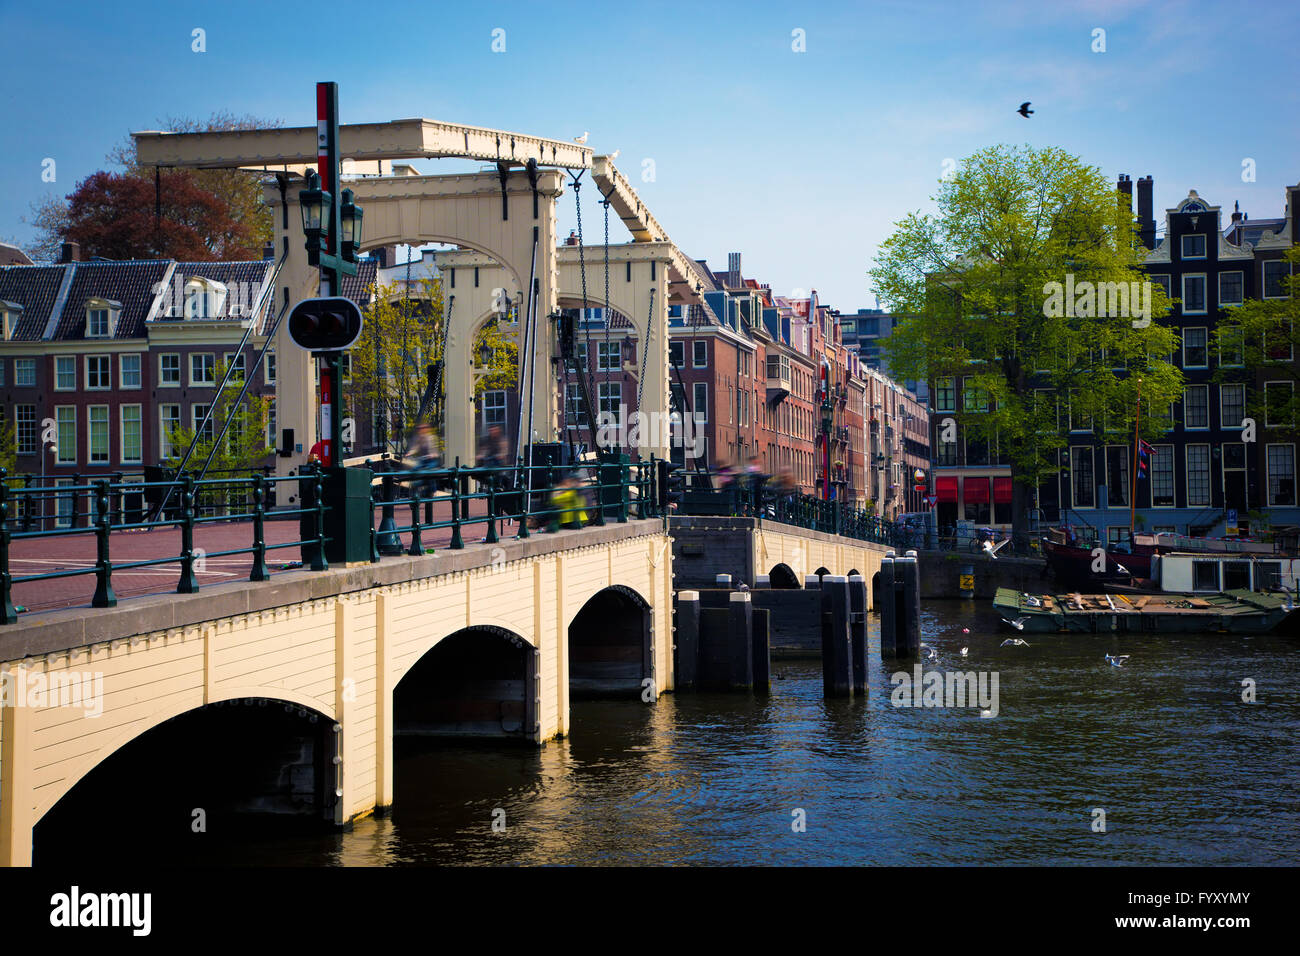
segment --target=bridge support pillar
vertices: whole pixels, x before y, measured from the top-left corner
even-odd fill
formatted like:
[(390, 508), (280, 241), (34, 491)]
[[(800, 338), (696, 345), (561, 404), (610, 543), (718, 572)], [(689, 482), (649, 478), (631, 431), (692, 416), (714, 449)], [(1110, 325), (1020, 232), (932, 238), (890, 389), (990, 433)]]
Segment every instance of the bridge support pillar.
[(822, 579), (823, 639), (822, 656), (824, 687), (824, 697), (852, 697), (854, 688), (853, 658), (850, 639), (849, 614), (849, 592), (846, 577), (827, 575)]
[(33, 819), (31, 789), (32, 724), (34, 712), (20, 697), (18, 671), (12, 668), (0, 676), (0, 689), (5, 690), (0, 695), (0, 866), (30, 866), (32, 861)]
[(698, 591), (680, 591), (677, 595), (674, 642), (673, 641), (675, 685), (679, 688), (693, 689), (697, 680), (698, 664), (700, 649), (700, 597)]
[(393, 696), (394, 684), (391, 671), (391, 598), (388, 592), (380, 592), (376, 599), (375, 615), (376, 635), (375, 660), (376, 693), (375, 706), (375, 744), (376, 764), (375, 771), (376, 809), (390, 808), (394, 802), (393, 709)]

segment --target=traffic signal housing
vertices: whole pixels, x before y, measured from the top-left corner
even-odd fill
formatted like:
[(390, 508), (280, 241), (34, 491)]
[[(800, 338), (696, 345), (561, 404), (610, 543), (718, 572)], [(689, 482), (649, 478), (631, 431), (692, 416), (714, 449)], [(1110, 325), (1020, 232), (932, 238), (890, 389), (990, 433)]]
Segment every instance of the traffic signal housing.
[(297, 345), (311, 352), (323, 352), (344, 350), (351, 346), (359, 336), (362, 328), (362, 315), (356, 303), (344, 297), (323, 297), (304, 300), (296, 305), (290, 314), (288, 322), (289, 335)]
[(660, 507), (665, 510), (671, 510), (672, 506), (680, 503), (684, 495), (686, 477), (682, 467), (666, 459), (662, 459), (657, 462), (658, 468), (658, 496)]

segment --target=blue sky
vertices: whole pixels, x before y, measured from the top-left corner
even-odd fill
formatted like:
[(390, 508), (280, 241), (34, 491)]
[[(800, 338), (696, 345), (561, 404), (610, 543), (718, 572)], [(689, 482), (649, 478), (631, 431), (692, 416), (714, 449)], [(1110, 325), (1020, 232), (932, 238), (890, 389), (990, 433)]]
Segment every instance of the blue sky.
[[(588, 131), (596, 152), (612, 152), (679, 247), (721, 269), (729, 251), (742, 251), (744, 271), (783, 294), (816, 287), (822, 301), (845, 310), (874, 305), (865, 271), (895, 221), (930, 204), (944, 163), (998, 142), (1061, 146), (1113, 177), (1154, 175), (1157, 219), (1192, 188), (1228, 213), (1235, 199), (1254, 219), (1282, 214), (1283, 186), (1300, 181), (1300, 90), (1291, 67), (1300, 35), (1300, 8), (1291, 0), (1231, 4), (1104, 1), (1092, 3), (653, 3), (581, 5), (388, 3), (339, 5), (230, 2), (31, 3), (0, 0), (6, 79), (0, 86), (0, 237), (30, 238), (29, 204), (47, 194), (71, 192), (131, 130), (155, 128), (165, 116), (206, 117), (218, 109), (311, 125), (316, 80), (338, 80), (344, 123), (420, 116), (567, 139)], [(350, 47), (339, 64), (320, 65), (327, 38), (305, 19), (323, 10)], [(602, 236), (595, 190), (585, 188), (583, 218), (589, 242)], [(564, 234), (574, 223), (572, 193), (560, 200)], [(206, 53), (191, 51), (193, 28), (206, 30)], [(506, 30), (506, 53), (492, 53), (492, 30)], [(56, 183), (41, 181), (44, 159), (56, 160)], [(464, 169), (445, 160), (419, 165), (428, 172)], [(1092, 52), (1095, 29), (1105, 30), (1106, 52)], [(1027, 121), (1013, 111), (1025, 99), (1037, 112)], [(1244, 159), (1255, 162), (1255, 182), (1242, 182)], [(794, 30), (803, 30), (806, 52), (792, 51)], [(640, 178), (645, 159), (654, 160), (655, 181)], [(628, 238), (615, 219), (611, 240)]]

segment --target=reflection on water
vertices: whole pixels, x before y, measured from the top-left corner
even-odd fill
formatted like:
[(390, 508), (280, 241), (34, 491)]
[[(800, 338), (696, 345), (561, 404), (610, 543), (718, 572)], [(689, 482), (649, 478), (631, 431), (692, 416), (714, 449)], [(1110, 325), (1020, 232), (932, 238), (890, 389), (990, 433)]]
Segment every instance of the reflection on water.
[[(893, 708), (889, 675), (874, 648), (868, 701), (823, 701), (818, 661), (776, 662), (772, 695), (668, 694), (653, 706), (634, 701), (575, 701), (571, 736), (540, 749), (398, 742), (396, 811), (391, 818), (364, 820), (344, 834), (288, 838), (244, 852), (245, 862), (363, 865), (436, 864), (954, 864), (987, 863), (1300, 864), (1300, 751), (1300, 648), (1294, 640), (1268, 636), (1180, 635), (1121, 639), (1108, 636), (1029, 636), (1030, 647), (1006, 647), (988, 608), (954, 602), (930, 605), (923, 638), (940, 653), (933, 668), (999, 672), (999, 716), (982, 720), (978, 709)], [(1255, 679), (1259, 703), (1241, 703), (1244, 678)], [(1092, 832), (1093, 808), (1105, 809), (1107, 833)], [(1132, 655), (1125, 668), (1106, 665), (1107, 651)], [(806, 833), (791, 829), (796, 809), (806, 814)], [(504, 832), (492, 828), (504, 810)]]

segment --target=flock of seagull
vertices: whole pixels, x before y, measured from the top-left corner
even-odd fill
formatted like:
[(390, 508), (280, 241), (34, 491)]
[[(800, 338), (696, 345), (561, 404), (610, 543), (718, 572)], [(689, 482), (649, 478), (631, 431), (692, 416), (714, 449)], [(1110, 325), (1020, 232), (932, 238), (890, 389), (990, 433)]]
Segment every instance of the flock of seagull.
[[(1107, 664), (1116, 667), (1122, 667), (1130, 658), (1129, 654), (1116, 655), (1106, 652), (1103, 657)], [(1021, 638), (1006, 638), (999, 646), (1028, 647), (1033, 645)], [(926, 660), (931, 661), (937, 660), (937, 652), (932, 646), (921, 642), (920, 647)], [(1026, 618), (1022, 617), (1015, 621), (1004, 621), (1021, 631)], [(961, 657), (966, 658), (969, 653), (969, 646), (962, 646), (959, 652)], [(962, 627), (962, 635), (969, 635), (970, 631), (969, 627)]]

